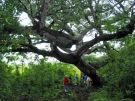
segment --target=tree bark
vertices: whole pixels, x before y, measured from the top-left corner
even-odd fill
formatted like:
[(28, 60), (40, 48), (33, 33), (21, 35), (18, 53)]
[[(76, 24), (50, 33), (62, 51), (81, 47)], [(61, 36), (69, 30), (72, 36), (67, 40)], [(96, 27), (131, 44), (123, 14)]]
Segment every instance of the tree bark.
[(96, 70), (95, 68), (94, 68), (89, 64), (85, 62), (81, 59), (75, 64), (74, 65), (78, 67), (79, 70), (80, 68), (80, 72), (81, 71), (85, 74), (89, 76), (92, 80), (93, 84), (93, 88), (94, 86), (96, 88), (101, 86), (101, 81), (99, 76), (97, 75)]

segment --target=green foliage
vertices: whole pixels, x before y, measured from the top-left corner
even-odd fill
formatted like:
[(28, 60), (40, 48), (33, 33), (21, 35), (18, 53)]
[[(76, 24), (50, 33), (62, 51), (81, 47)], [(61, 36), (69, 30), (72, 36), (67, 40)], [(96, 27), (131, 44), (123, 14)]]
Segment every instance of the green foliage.
[[(36, 64), (31, 64), (27, 67), (23, 65), (13, 66), (8, 66), (7, 64), (0, 61), (0, 100), (9, 101), (17, 101), (20, 97), (24, 96), (35, 97), (42, 97), (48, 99), (54, 100), (60, 90), (61, 91), (63, 88), (63, 76), (68, 75), (75, 76), (73, 75), (80, 72), (74, 68), (74, 66), (66, 64), (58, 63), (59, 64), (53, 63), (48, 63), (42, 60), (39, 64), (35, 65)], [(47, 27), (52, 21), (56, 22), (51, 26), (51, 29), (60, 30), (64, 30), (65, 27), (70, 27), (76, 33), (82, 32), (88, 29), (99, 28), (106, 32), (115, 32), (122, 27), (128, 23), (131, 12), (128, 10), (132, 3), (128, 2), (125, 6), (130, 6), (125, 8), (124, 12), (118, 11), (118, 8), (114, 5), (110, 4), (110, 0), (109, 1), (105, 0), (105, 2), (93, 5), (93, 9), (96, 10), (94, 14), (90, 14), (93, 13), (90, 9), (90, 3), (94, 4), (95, 0), (52, 0), (48, 8), (48, 16), (46, 17), (46, 21)], [(110, 59), (110, 63), (103, 68), (99, 70), (100, 75), (104, 77), (105, 81), (104, 80), (105, 85), (101, 90), (100, 88), (97, 92), (93, 92), (90, 100), (97, 101), (119, 101), (123, 99), (128, 98), (134, 99), (135, 93), (135, 67), (134, 69), (135, 64), (134, 60), (135, 56), (135, 41), (133, 36), (121, 40), (124, 42), (124, 48), (121, 49), (120, 53), (113, 51), (109, 52)], [(1, 55), (4, 51), (19, 47), (19, 44), (29, 43), (28, 42), (29, 35), (32, 35), (34, 37), (32, 41), (36, 42), (40, 41), (40, 37), (35, 36), (35, 32), (32, 32), (31, 28), (27, 29), (28, 27), (20, 26), (19, 22), (18, 17), (22, 12), (26, 12), (31, 19), (37, 19), (38, 14), (42, 13), (39, 10), (42, 4), (43, 4), (43, 0), (2, 0), (0, 4), (0, 59)], [(94, 55), (89, 57), (84, 57), (84, 59), (93, 62), (101, 60), (105, 57), (97, 59)], [(7, 57), (11, 61), (17, 60), (17, 57)], [(73, 101), (74, 94), (73, 92), (70, 97)], [(94, 15), (95, 19), (91, 16)], [(63, 101), (66, 99), (60, 99)]]
[[(128, 40), (128, 44), (125, 44), (125, 48), (124, 46), (120, 51), (121, 52), (113, 52), (114, 56), (113, 54), (112, 56), (109, 64), (99, 70), (100, 74), (104, 79), (104, 87), (101, 89), (97, 91), (92, 93), (92, 97), (89, 98), (93, 101), (97, 100), (101, 101), (100, 99), (104, 99), (103, 101), (121, 101), (122, 99), (126, 101), (133, 101), (135, 98), (134, 99), (135, 93), (135, 74), (135, 64), (134, 60), (135, 56), (135, 45), (134, 40), (129, 38)], [(127, 42), (126, 40), (125, 42)]]
[(11, 73), (10, 73), (12, 69), (12, 68), (9, 67), (4, 63), (0, 61), (0, 83), (1, 81), (0, 86), (0, 98), (5, 98), (7, 96), (11, 96), (12, 92), (10, 88), (11, 88), (10, 79), (11, 81)]
[[(9, 66), (2, 62), (0, 62), (0, 98), (1, 98), (0, 100), (9, 101), (10, 98), (13, 101), (18, 101), (20, 98), (25, 96), (28, 97), (28, 96), (33, 98), (36, 97), (38, 99), (42, 98), (43, 99), (53, 100), (57, 98), (58, 94), (63, 91), (63, 78), (65, 74), (71, 75), (74, 76), (75, 71), (79, 71), (72, 65), (71, 65), (60, 63), (49, 63), (43, 60), (42, 60), (37, 64), (29, 64), (28, 67), (24, 65), (13, 65)], [(73, 96), (70, 97), (73, 98)]]
[(91, 93), (91, 96), (89, 98), (90, 101), (112, 101), (108, 96), (108, 92), (102, 89), (99, 90), (93, 93)]

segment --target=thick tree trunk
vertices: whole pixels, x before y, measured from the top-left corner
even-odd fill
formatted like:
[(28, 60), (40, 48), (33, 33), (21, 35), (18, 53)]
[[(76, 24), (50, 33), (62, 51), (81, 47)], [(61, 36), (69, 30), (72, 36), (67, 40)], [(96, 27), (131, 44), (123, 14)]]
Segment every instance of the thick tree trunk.
[(85, 62), (81, 59), (77, 62), (79, 63), (74, 64), (79, 68), (77, 69), (81, 69), (79, 70), (81, 71), (85, 74), (89, 76), (92, 80), (93, 82), (93, 86), (96, 87), (96, 88), (101, 86), (101, 83), (100, 78), (97, 74), (95, 68), (94, 68), (89, 64)]

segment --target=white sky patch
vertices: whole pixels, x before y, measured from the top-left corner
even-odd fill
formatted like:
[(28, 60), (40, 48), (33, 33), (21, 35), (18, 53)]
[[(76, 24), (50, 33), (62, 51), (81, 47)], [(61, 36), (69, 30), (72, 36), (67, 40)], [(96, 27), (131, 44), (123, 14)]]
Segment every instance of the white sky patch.
[(50, 62), (58, 62), (60, 61), (55, 58), (51, 57), (47, 57), (47, 61)]
[(19, 21), (22, 26), (31, 26), (32, 24), (30, 18), (29, 18), (27, 13), (23, 12), (24, 13), (21, 13), (19, 17)]
[(84, 42), (91, 41), (89, 40), (93, 39), (93, 37), (89, 35), (85, 35), (87, 36), (84, 36), (83, 41)]
[(7, 54), (9, 55), (4, 56), (3, 60), (1, 60), (9, 64), (22, 64), (22, 63), (26, 65), (30, 64), (28, 63), (33, 63), (34, 64), (38, 63), (39, 60), (44, 58), (43, 57), (42, 55), (38, 55), (33, 53), (28, 53), (26, 54), (26, 58), (22, 56), (15, 53), (14, 54), (12, 53)]
[(95, 34), (97, 33), (95, 29), (93, 29), (88, 32), (87, 33), (83, 38), (83, 42), (86, 42), (91, 40), (95, 38)]
[(51, 50), (50, 45), (49, 43), (39, 43), (41, 44), (37, 44), (36, 47), (39, 49), (44, 49), (48, 51), (50, 51)]
[(74, 51), (76, 49), (76, 45), (72, 45), (71, 49), (69, 50)]

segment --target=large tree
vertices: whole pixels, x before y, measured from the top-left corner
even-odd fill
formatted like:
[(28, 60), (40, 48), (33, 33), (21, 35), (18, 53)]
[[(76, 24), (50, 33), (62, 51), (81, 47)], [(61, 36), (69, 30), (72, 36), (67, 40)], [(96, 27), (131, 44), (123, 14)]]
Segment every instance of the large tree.
[[(119, 41), (119, 39), (133, 33), (134, 29), (135, 21), (135, 0), (2, 0), (0, 3), (1, 7), (0, 8), (0, 18), (1, 22), (0, 29), (1, 36), (0, 41), (0, 46), (6, 46), (8, 51), (17, 52), (31, 52), (36, 53), (45, 57), (47, 56), (55, 58), (62, 62), (73, 64), (78, 67), (81, 71), (91, 77), (93, 81), (93, 85), (96, 87), (100, 85), (100, 79), (96, 72), (96, 68), (92, 65), (91, 61), (88, 63), (84, 61), (82, 57), (87, 54), (89, 55), (103, 47), (107, 50), (110, 48), (108, 42), (113, 40)], [(27, 26), (23, 26), (19, 25), (18, 16), (23, 12), (27, 13), (31, 21), (31, 24)], [(41, 50), (34, 45), (41, 44), (42, 43), (49, 43), (49, 49), (43, 46)], [(91, 38), (87, 41), (82, 40), (87, 36), (91, 36)], [(74, 50), (70, 50), (73, 45), (76, 47)], [(1, 52), (5, 52), (2, 49)]]

